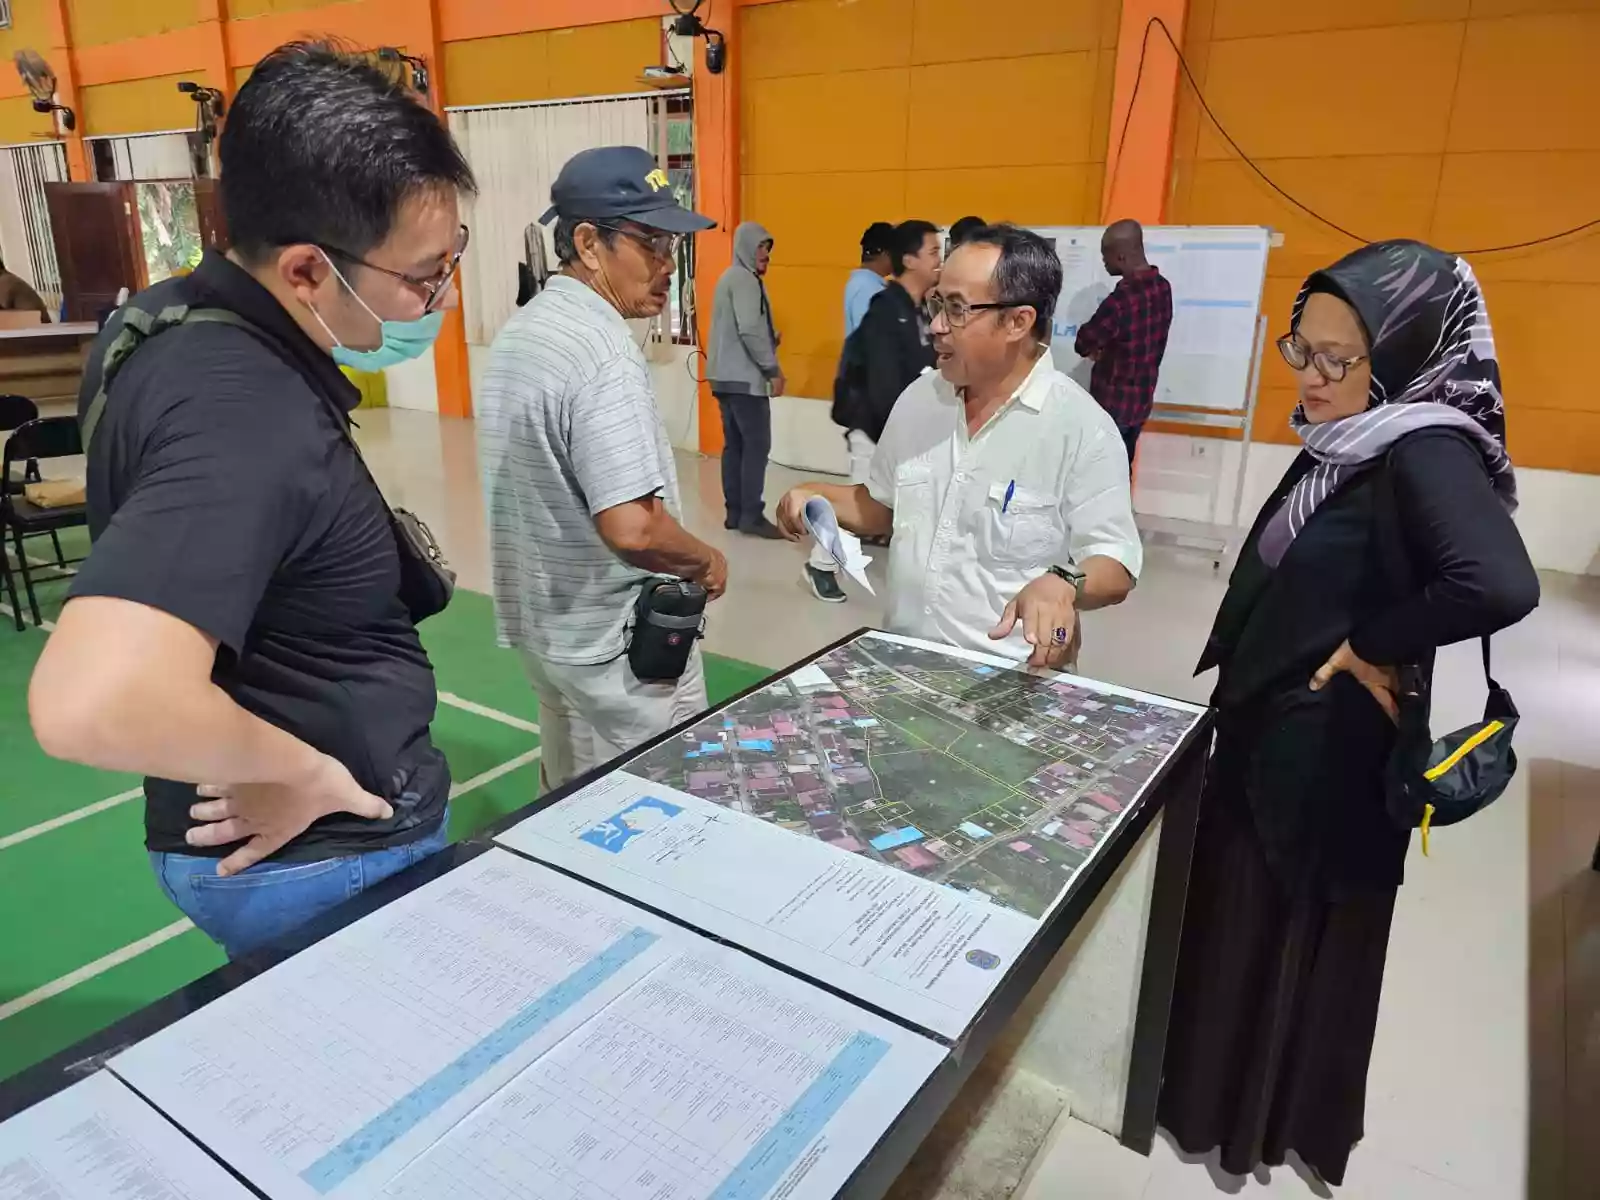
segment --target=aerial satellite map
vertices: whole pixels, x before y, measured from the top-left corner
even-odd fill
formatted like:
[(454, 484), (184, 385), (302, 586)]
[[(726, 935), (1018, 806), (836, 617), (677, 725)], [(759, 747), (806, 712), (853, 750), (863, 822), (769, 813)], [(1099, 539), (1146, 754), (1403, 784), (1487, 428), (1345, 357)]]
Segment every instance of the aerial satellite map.
[(1038, 918), (1043, 916), (1201, 715), (1202, 709), (1068, 676), (1040, 677), (920, 643), (870, 633), (789, 674), (627, 764), (629, 772)]

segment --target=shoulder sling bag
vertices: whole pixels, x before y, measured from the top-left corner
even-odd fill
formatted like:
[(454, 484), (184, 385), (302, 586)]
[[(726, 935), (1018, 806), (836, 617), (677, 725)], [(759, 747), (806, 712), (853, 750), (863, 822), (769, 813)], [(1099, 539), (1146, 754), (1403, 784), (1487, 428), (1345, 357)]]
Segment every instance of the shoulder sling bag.
[[(269, 335), (231, 310), (174, 304), (154, 311), (128, 305), (116, 311), (107, 327), (117, 327), (100, 360), (87, 365), (83, 387), (94, 389), (82, 421), (82, 437), (87, 450), (103, 417), (112, 380), (129, 357), (149, 339), (169, 329), (188, 324), (213, 323), (231, 325), (250, 333), (270, 349), (274, 345)], [(399, 595), (415, 624), (442, 611), (452, 599), (456, 579), (426, 523), (409, 511), (389, 507), (378, 489), (392, 528), (400, 565)], [(343, 435), (376, 488), (376, 483), (352, 434), (348, 415), (341, 411), (334, 414)]]
[[(1414, 664), (1400, 667), (1397, 737), (1387, 768), (1386, 803), (1390, 817), (1402, 828), (1419, 828), (1425, 856), (1429, 851), (1429, 829), (1461, 822), (1496, 800), (1509, 784), (1518, 764), (1511, 740), (1520, 716), (1511, 696), (1492, 676), (1490, 636), (1481, 638), (1482, 664), (1488, 691), (1483, 720), (1434, 740), (1430, 730), (1431, 671)], [(1392, 462), (1386, 460), (1377, 477), (1377, 534), (1384, 570), (1408, 589), (1422, 585), (1407, 553), (1394, 487)]]

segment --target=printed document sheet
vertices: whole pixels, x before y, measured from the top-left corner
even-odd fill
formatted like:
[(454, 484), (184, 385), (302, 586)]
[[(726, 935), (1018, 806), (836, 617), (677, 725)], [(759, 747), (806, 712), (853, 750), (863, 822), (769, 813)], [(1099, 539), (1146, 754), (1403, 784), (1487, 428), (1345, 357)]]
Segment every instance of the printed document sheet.
[(671, 926), (508, 854), (490, 853), (479, 857), (304, 951), (114, 1059), (111, 1067), (258, 1187), (281, 1200), (370, 1195), (481, 1102), (666, 958), (660, 937)]
[(832, 1195), (943, 1059), (944, 1048), (726, 947), (535, 863), (496, 848), (304, 951), (112, 1061), (111, 1067), (273, 1200), (391, 1196), (646, 1200), (794, 1200)]
[(250, 1200), (252, 1194), (114, 1076), (102, 1071), (0, 1124), (0, 1200)]
[(500, 835), (498, 841), (633, 897), (944, 1036), (958, 1037), (976, 1016), (1000, 977), (1034, 934), (1035, 920), (806, 838), (619, 770)]
[(389, 1200), (568, 1200), (593, 1197), (614, 1200), (823, 1200), (834, 1195), (944, 1055), (939, 1046), (735, 952), (704, 942), (663, 965), (511, 1083), (399, 1176), (382, 1194)]

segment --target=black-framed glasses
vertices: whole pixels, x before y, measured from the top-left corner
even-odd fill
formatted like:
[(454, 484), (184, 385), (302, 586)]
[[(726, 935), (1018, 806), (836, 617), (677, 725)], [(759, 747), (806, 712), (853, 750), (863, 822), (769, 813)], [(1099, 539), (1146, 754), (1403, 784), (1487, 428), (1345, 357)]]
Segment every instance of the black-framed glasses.
[(1286, 334), (1278, 339), (1276, 344), (1284, 360), (1292, 369), (1299, 371), (1311, 366), (1329, 383), (1343, 382), (1350, 368), (1368, 360), (1369, 356), (1363, 355), (1348, 357), (1339, 356), (1327, 351), (1313, 351), (1310, 346), (1294, 334)]
[(587, 222), (597, 228), (604, 229), (629, 238), (644, 247), (659, 260), (671, 260), (676, 258), (677, 251), (682, 242), (684, 235), (664, 232), (649, 234), (619, 226), (596, 222)]
[(458, 271), (470, 240), (470, 230), (464, 223), (460, 228), (458, 243), (442, 272), (432, 277), (422, 278), (373, 264), (364, 259), (332, 246), (321, 246), (325, 252), (348, 262), (391, 277), (422, 291), (426, 299), (424, 313), (431, 312), (448, 292), (449, 286)]
[(930, 292), (925, 300), (930, 321), (943, 314), (950, 327), (957, 328), (965, 326), (974, 312), (1033, 306), (1031, 301), (969, 303), (958, 298), (947, 298), (937, 292)]

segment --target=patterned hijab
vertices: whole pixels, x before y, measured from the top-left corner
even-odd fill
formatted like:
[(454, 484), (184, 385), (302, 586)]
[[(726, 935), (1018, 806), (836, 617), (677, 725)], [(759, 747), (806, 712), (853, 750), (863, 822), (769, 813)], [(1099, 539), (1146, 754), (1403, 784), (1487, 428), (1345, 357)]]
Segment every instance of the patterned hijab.
[(1505, 450), (1504, 409), (1494, 343), (1482, 292), (1467, 261), (1417, 241), (1400, 240), (1369, 244), (1308, 278), (1295, 301), (1291, 327), (1298, 329), (1308, 297), (1318, 291), (1334, 295), (1354, 308), (1367, 335), (1371, 372), (1369, 408), (1361, 413), (1313, 425), (1297, 407), (1290, 423), (1318, 464), (1297, 482), (1262, 532), (1258, 547), (1263, 560), (1274, 568), (1319, 504), (1353, 476), (1380, 458), (1404, 435), (1422, 427), (1447, 426), (1467, 431), (1481, 450), (1495, 490), (1510, 511), (1516, 508), (1515, 476)]

